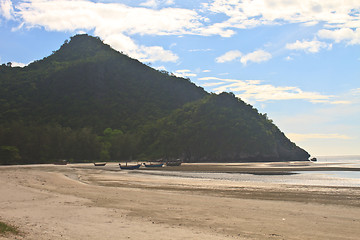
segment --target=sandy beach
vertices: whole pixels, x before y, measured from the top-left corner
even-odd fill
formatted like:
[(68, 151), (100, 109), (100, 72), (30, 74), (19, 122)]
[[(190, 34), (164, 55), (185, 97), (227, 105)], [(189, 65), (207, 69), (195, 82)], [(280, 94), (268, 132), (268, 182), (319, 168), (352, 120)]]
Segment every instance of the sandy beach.
[[(0, 166), (0, 221), (16, 226), (22, 231), (20, 235), (0, 236), (0, 239), (161, 239), (333, 239), (360, 239), (360, 187), (341, 187), (277, 184), (176, 177), (164, 174), (154, 174), (147, 169), (132, 171), (120, 170), (116, 163), (110, 163), (103, 167), (96, 167), (91, 164), (8, 166)], [(345, 169), (338, 166), (312, 165), (308, 163), (246, 163), (221, 165), (213, 164), (185, 164), (180, 167), (167, 167), (156, 171), (213, 172), (237, 172), (257, 174), (284, 174), (301, 169), (312, 171), (331, 169)], [(349, 166), (348, 170), (358, 170)]]

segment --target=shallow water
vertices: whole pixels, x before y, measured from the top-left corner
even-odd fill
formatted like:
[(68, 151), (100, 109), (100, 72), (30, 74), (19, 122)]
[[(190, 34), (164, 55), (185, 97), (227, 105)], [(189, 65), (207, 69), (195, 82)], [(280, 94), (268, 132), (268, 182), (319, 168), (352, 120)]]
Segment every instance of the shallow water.
[[(253, 183), (262, 183), (281, 184), (300, 185), (323, 186), (354, 187), (360, 187), (360, 171), (299, 171), (289, 172), (286, 174), (268, 174), (258, 173), (254, 174), (240, 173), (217, 173), (195, 172), (157, 171), (152, 171), (141, 172), (143, 174), (147, 174), (170, 177), (191, 178), (213, 180), (218, 180)], [(336, 166), (341, 167), (356, 167), (360, 168), (360, 156), (340, 156), (336, 157), (318, 157), (318, 161), (312, 164), (315, 166), (327, 166), (332, 167)]]
[[(338, 185), (343, 186), (359, 186), (360, 176), (360, 171), (315, 171), (310, 173), (308, 172), (298, 172), (307, 177), (322, 179), (326, 183), (332, 184), (338, 186)], [(336, 166), (347, 167), (360, 168), (360, 156), (321, 156), (317, 158), (318, 160), (316, 164), (327, 166)]]
[(174, 172), (152, 171), (146, 171), (141, 174), (149, 174), (153, 175), (170, 177), (191, 178), (213, 180), (220, 180), (240, 182), (245, 182), (280, 184), (300, 185), (323, 186), (353, 187), (360, 187), (360, 172), (328, 171), (316, 171), (296, 172), (292, 172), (295, 174), (287, 175), (259, 175), (239, 173), (209, 173), (187, 172)]
[(317, 157), (317, 163), (326, 164), (337, 164), (347, 166), (356, 167), (360, 167), (360, 156), (354, 155), (356, 156), (321, 156)]

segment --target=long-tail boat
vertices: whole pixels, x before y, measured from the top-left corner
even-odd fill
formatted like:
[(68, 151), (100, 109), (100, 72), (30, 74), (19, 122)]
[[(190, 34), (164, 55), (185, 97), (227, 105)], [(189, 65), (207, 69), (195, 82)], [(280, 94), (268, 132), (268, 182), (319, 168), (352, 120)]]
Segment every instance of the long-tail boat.
[(140, 168), (141, 164), (133, 165), (129, 166), (126, 164), (125, 166), (120, 164), (119, 162), (120, 169), (127, 170), (132, 170)]
[(106, 161), (105, 163), (95, 163), (94, 161), (94, 166), (105, 166), (106, 165)]
[(165, 164), (164, 163), (154, 164), (149, 163), (151, 164), (149, 164), (143, 163), (145, 167), (161, 167)]

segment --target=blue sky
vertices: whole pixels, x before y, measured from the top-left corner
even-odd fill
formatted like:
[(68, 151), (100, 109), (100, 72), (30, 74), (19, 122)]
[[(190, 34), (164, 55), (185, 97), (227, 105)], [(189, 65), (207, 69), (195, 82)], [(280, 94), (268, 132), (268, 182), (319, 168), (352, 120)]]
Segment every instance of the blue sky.
[(78, 33), (87, 33), (99, 37), (114, 48), (155, 68), (166, 70), (180, 76), (186, 77), (209, 92), (219, 93), (223, 91), (228, 91), (254, 106), (262, 113), (266, 113), (291, 140), (314, 156), (325, 155), (360, 155), (360, 2), (352, 0), (241, 0), (105, 0), (101, 1), (79, 0), (32, 0), (22, 1), (0, 0), (0, 63), (13, 62), (13, 66), (23, 66), (35, 60), (42, 59), (58, 49), (65, 40)]

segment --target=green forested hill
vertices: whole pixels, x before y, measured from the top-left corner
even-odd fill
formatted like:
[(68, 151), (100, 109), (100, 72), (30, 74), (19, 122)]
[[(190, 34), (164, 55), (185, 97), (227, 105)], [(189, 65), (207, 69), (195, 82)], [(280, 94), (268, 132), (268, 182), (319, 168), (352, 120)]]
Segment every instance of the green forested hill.
[(174, 156), (182, 156), (186, 161), (209, 162), (234, 162), (243, 160), (250, 161), (262, 161), (295, 160), (306, 159), (309, 157), (307, 153), (288, 140), (282, 132), (268, 119), (266, 115), (259, 114), (257, 110), (236, 97), (231, 93), (222, 93), (218, 95), (214, 94), (205, 97), (200, 100), (186, 104), (181, 108), (174, 111), (169, 115), (159, 120), (146, 128), (143, 139), (152, 138), (151, 144), (141, 144), (146, 147), (144, 151), (149, 155), (154, 154), (158, 156), (167, 155)]
[(175, 109), (190, 101), (198, 100), (207, 94), (203, 89), (184, 79), (159, 72), (139, 62), (113, 50), (98, 39), (84, 35), (79, 35), (72, 38), (70, 42), (65, 44), (52, 55), (40, 61), (35, 62), (24, 68), (10, 68), (2, 67), (0, 71), (1, 81), (1, 121), (18, 120), (23, 120), (34, 123), (56, 123), (74, 128), (91, 127), (98, 132), (108, 127), (125, 129), (137, 127), (149, 120), (157, 119), (164, 116)]
[(308, 154), (289, 141), (272, 122), (249, 105), (227, 93), (217, 95), (208, 93), (188, 80), (155, 70), (112, 49), (97, 38), (86, 35), (78, 35), (73, 37), (50, 56), (39, 61), (34, 62), (23, 68), (1, 65), (0, 73), (0, 163), (22, 163), (49, 162), (64, 158), (79, 161), (136, 158), (150, 159), (163, 157), (174, 158), (181, 158), (187, 161), (232, 161), (255, 160), (299, 160), (308, 158)]

